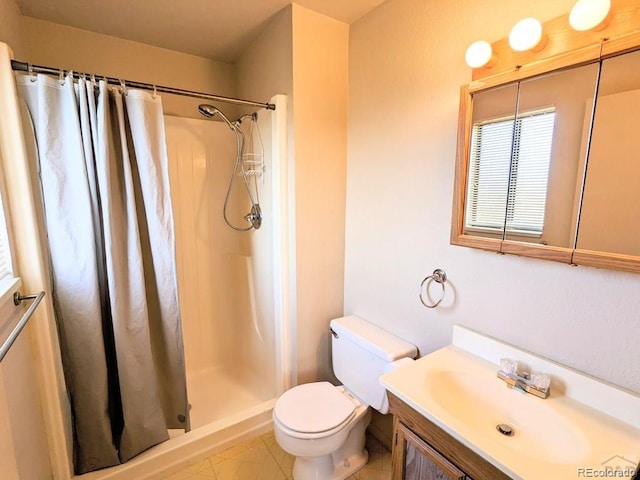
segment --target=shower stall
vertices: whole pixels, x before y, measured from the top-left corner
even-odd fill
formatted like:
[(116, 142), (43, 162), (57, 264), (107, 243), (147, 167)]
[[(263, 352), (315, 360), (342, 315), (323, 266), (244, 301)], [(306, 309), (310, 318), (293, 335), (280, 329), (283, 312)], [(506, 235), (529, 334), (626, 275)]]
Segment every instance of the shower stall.
[[(257, 123), (262, 136), (264, 169), (256, 173), (261, 219), (260, 228), (242, 232), (231, 228), (224, 222), (223, 209), (227, 187), (236, 159), (236, 139), (227, 122), (204, 118), (164, 117), (172, 207), (175, 225), (177, 281), (186, 368), (190, 431), (170, 430), (170, 439), (152, 447), (123, 464), (77, 476), (85, 480), (138, 480), (159, 478), (203, 456), (270, 429), (272, 409), (279, 394), (290, 387), (292, 375), (292, 329), (295, 303), (293, 247), (290, 220), (292, 199), (289, 195), (287, 100), (286, 95), (277, 95), (270, 100), (276, 110), (258, 110)], [(0, 42), (0, 90), (2, 94), (3, 132), (10, 132), (0, 139), (12, 153), (11, 171), (19, 178), (11, 192), (20, 204), (22, 233), (26, 243), (19, 256), (27, 267), (22, 272), (25, 282), (47, 285), (49, 275), (41, 213), (34, 200), (39, 197), (38, 176), (29, 142), (22, 141), (33, 133), (22, 123), (13, 68), (34, 75), (31, 65), (11, 61), (9, 48)], [(71, 478), (72, 474), (73, 419), (60, 361), (59, 340), (52, 303), (46, 300), (31, 325), (37, 355), (34, 359), (37, 384), (42, 391), (43, 430), (48, 444), (51, 470), (55, 478)], [(229, 197), (228, 216), (237, 221), (259, 209), (236, 191)], [(224, 105), (219, 107), (232, 121), (247, 108)], [(157, 93), (181, 95), (179, 90), (158, 86)], [(59, 73), (58, 68), (36, 67), (45, 75)], [(199, 94), (197, 98), (225, 102), (214, 95)], [(119, 84), (127, 95), (122, 80), (104, 77), (104, 81)], [(151, 85), (137, 83), (133, 88), (157, 89)], [(198, 116), (197, 101), (193, 100), (193, 114)]]
[[(273, 270), (272, 242), (273, 226), (269, 220), (260, 230), (238, 231), (224, 224), (223, 207), (230, 180), (241, 187), (243, 178), (233, 178), (236, 153), (236, 137), (224, 122), (174, 117), (165, 117), (172, 201), (176, 234), (176, 251), (179, 293), (192, 428), (196, 428), (260, 405), (276, 396), (275, 339), (273, 303), (273, 283), (270, 277)], [(250, 207), (243, 188), (230, 189), (227, 215), (239, 224)], [(265, 169), (261, 174), (253, 176), (265, 202), (270, 203), (271, 192), (267, 192), (269, 172)], [(264, 131), (270, 117), (270, 113), (260, 112), (259, 119)], [(271, 211), (271, 205), (264, 204), (266, 213)]]
[[(178, 291), (182, 324), (190, 415), (190, 431), (172, 430), (170, 440), (154, 447), (122, 465), (82, 475), (83, 480), (104, 479), (155, 478), (173, 466), (183, 465), (186, 461), (268, 430), (271, 425), (271, 412), (277, 398), (290, 384), (289, 348), (288, 344), (291, 297), (288, 277), (291, 266), (288, 232), (286, 96), (280, 95), (270, 100), (277, 105), (275, 111), (259, 110), (256, 123), (262, 139), (264, 167), (252, 173), (259, 195), (262, 218), (260, 227), (241, 232), (226, 225), (223, 210), (229, 181), (232, 177), (237, 150), (236, 137), (225, 121), (165, 116), (165, 123), (171, 195), (175, 229)], [(253, 206), (243, 189), (234, 187), (229, 194), (227, 216), (235, 223), (248, 225), (245, 215)], [(241, 186), (244, 179), (236, 177), (234, 182)]]

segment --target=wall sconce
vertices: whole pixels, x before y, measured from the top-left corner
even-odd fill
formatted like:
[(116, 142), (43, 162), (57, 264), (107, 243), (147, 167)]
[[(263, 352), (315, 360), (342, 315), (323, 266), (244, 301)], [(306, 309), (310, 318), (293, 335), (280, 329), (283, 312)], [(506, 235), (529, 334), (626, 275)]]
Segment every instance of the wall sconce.
[(487, 41), (480, 40), (471, 44), (466, 51), (465, 60), (468, 66), (472, 68), (479, 68), (490, 64), (493, 57), (493, 52), (492, 47)]
[(516, 23), (511, 30), (509, 34), (509, 44), (514, 51), (524, 51), (537, 48), (536, 47), (544, 46), (543, 42), (542, 27), (541, 23), (536, 18), (525, 18)]
[(611, 4), (610, 0), (578, 0), (571, 10), (569, 17), (569, 22), (572, 28), (578, 31), (597, 30), (603, 28), (607, 24), (610, 17), (610, 10)]

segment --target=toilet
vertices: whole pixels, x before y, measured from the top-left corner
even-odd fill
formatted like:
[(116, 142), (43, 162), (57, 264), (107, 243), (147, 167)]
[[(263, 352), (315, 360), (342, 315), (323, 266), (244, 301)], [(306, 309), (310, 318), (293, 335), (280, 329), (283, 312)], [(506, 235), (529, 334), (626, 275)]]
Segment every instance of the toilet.
[(368, 454), (365, 448), (365, 430), (371, 419), (371, 407), (384, 414), (388, 413), (389, 406), (385, 388), (378, 381), (379, 377), (402, 363), (411, 361), (417, 354), (417, 347), (355, 316), (348, 316), (332, 320), (330, 324), (332, 337), (332, 358), (334, 375), (344, 384), (337, 387), (328, 382), (318, 382), (299, 385), (288, 390), (277, 400), (273, 412), (273, 420), (276, 441), (283, 450), (296, 457), (293, 468), (293, 480), (343, 480), (364, 466), (368, 460)]

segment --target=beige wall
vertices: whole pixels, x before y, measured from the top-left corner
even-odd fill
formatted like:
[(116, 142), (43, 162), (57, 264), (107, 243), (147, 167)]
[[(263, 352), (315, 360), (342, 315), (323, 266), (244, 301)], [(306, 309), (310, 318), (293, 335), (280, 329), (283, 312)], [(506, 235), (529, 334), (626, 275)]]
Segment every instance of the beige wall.
[(348, 67), (348, 25), (293, 4), (293, 106), (295, 142), (295, 193), (296, 251), (298, 381), (304, 382), (331, 378), (328, 324), (331, 319), (343, 315), (344, 243), (347, 133)]
[[(287, 172), (293, 172), (294, 153), (293, 142), (293, 60), (292, 7), (287, 7), (277, 14), (247, 48), (236, 62), (239, 97), (268, 101), (276, 95), (286, 95), (286, 102), (278, 107), (288, 110), (268, 113), (263, 110), (258, 112), (258, 122), (265, 149), (265, 166), (264, 181), (259, 186), (260, 202), (264, 216), (262, 227), (257, 231), (252, 231), (249, 235), (256, 279), (255, 299), (260, 308), (260, 316), (258, 320), (263, 341), (252, 335), (243, 347), (253, 353), (244, 357), (251, 362), (254, 372), (276, 362), (273, 371), (262, 380), (265, 385), (275, 378), (276, 395), (296, 381), (295, 346), (286, 342), (286, 338), (291, 338), (295, 331), (295, 287), (291, 281), (293, 292), (285, 291), (288, 279), (295, 278), (295, 251), (289, 253), (289, 258), (279, 259), (279, 254), (293, 239), (293, 232), (288, 230), (294, 220), (286, 215), (292, 208), (293, 196), (288, 195), (286, 182), (290, 180), (292, 187), (294, 182), (291, 174), (287, 180)], [(278, 138), (273, 121), (284, 113), (287, 125), (283, 126), (285, 139)], [(285, 337), (282, 345), (277, 341), (278, 333)], [(276, 190), (279, 182), (283, 182), (284, 189)], [(292, 140), (285, 146), (281, 145), (288, 139)]]
[[(226, 96), (235, 96), (235, 68), (233, 64), (226, 63), (186, 54), (127, 40), (27, 17), (23, 17), (22, 22), (28, 47), (26, 54), (17, 59), (35, 64), (137, 81)], [(197, 105), (202, 101), (175, 96), (163, 95), (163, 101), (165, 114), (198, 118)]]
[(0, 465), (2, 465), (0, 472), (6, 480), (15, 479), (19, 479), (18, 474), (15, 450), (12, 438), (8, 409), (6, 402), (6, 397), (2, 371), (0, 368), (0, 457)]
[[(640, 276), (632, 274), (496, 254), (449, 245), (459, 86), (470, 81), (471, 72), (464, 62), (465, 48), (480, 37), (492, 42), (507, 35), (512, 25), (521, 17), (538, 14), (543, 21), (569, 11), (574, 0), (527, 2), (452, 0), (390, 0), (351, 27), (350, 46), (349, 143), (347, 194), (345, 289), (345, 314), (357, 314), (416, 344), (423, 355), (450, 342), (452, 324), (459, 323), (640, 393), (640, 332), (637, 328)], [(445, 301), (435, 310), (424, 309), (417, 298), (418, 284), (437, 267), (445, 269), (449, 277)]]
[(328, 326), (330, 320), (343, 313), (344, 227), (348, 77), (348, 25), (294, 4), (280, 13), (238, 61), (238, 89), (240, 96), (263, 99), (278, 93), (287, 94), (289, 110), (289, 156), (290, 194), (296, 201), (291, 205), (294, 227), (292, 242), (295, 247), (295, 264), (291, 283), (296, 287), (295, 312), (296, 345), (293, 380), (298, 383), (331, 378)]
[(25, 46), (23, 30), (21, 22), (21, 17), (15, 0), (0, 0), (0, 41), (8, 44), (13, 51), (16, 58), (18, 58), (25, 54)]
[[(237, 92), (240, 97), (266, 102), (273, 96), (277, 94), (285, 94), (290, 97), (293, 93), (293, 39), (292, 22), (293, 8), (289, 6), (276, 15), (238, 59), (236, 63)], [(292, 102), (288, 103), (292, 113)]]

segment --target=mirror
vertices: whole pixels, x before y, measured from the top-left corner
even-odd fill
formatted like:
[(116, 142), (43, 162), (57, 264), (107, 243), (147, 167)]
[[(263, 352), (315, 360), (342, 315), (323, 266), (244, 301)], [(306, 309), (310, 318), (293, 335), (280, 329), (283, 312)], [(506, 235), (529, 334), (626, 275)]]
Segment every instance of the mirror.
[(516, 114), (517, 84), (512, 84), (480, 92), (473, 96), (472, 120), (464, 220), (463, 234), (502, 240), (504, 235), (505, 215), (509, 182), (509, 168), (513, 146), (512, 136), (514, 119)]
[(607, 252), (640, 257), (640, 51), (607, 59), (603, 61), (593, 126), (578, 234), (577, 249)]
[(576, 51), (566, 52), (487, 77), (479, 78), (461, 89), (451, 244), (569, 263), (640, 272), (640, 139), (640, 32), (620, 36)]
[(585, 111), (590, 109), (593, 103), (598, 75), (598, 64), (591, 64), (529, 79), (520, 82), (516, 128), (506, 223), (506, 240), (569, 248), (573, 247), (580, 190), (576, 191), (576, 184), (582, 184), (581, 158), (584, 158), (588, 136), (589, 123), (584, 125)]
[(575, 237), (577, 211), (581, 190), (575, 186), (582, 183), (586, 145), (590, 123), (584, 125), (585, 111), (592, 108), (598, 74), (598, 63), (564, 70), (472, 93), (468, 141), (466, 190), (462, 231), (464, 235), (483, 238), (573, 249)]

